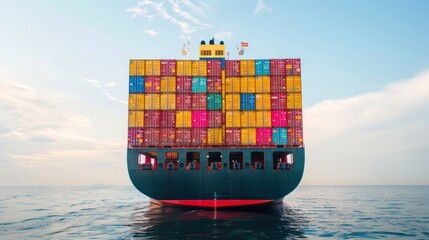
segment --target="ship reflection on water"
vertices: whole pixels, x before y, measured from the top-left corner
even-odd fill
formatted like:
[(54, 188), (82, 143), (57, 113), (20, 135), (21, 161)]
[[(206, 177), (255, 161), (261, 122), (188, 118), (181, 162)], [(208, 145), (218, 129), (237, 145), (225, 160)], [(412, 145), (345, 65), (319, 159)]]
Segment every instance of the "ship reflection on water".
[(137, 208), (130, 218), (133, 231), (132, 236), (137, 237), (159, 239), (172, 239), (183, 238), (187, 239), (210, 238), (222, 238), (230, 239), (234, 238), (259, 239), (269, 239), (300, 238), (304, 237), (304, 231), (305, 227), (308, 222), (299, 210), (292, 208), (284, 203), (262, 208), (254, 208), (222, 210), (195, 210), (183, 208), (163, 207), (152, 203), (144, 208)]

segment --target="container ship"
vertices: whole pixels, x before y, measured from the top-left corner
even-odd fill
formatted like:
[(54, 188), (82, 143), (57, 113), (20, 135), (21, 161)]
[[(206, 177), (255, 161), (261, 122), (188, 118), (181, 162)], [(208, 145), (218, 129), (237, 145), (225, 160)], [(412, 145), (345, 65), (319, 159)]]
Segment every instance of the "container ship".
[(304, 152), (302, 114), (301, 75), (301, 59), (245, 59), (235, 60), (225, 59), (225, 46), (223, 41), (216, 44), (213, 38), (207, 43), (202, 40), (199, 49), (200, 60), (130, 59), (127, 164), (130, 178), (134, 186), (154, 202), (166, 205), (209, 208), (234, 207), (278, 203), (298, 186), (303, 174), (305, 157)]

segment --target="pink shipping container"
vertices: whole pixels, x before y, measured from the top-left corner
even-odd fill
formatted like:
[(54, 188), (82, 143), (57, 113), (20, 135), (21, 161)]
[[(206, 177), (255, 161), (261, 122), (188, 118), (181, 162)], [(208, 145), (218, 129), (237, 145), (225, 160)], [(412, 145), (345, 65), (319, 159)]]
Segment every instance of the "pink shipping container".
[(288, 144), (291, 145), (302, 145), (303, 141), (303, 131), (302, 127), (295, 127), (291, 128), (288, 128)]
[(208, 133), (207, 128), (193, 128), (191, 132), (192, 139), (191, 142), (193, 146), (207, 145), (207, 137)]
[(129, 128), (128, 131), (128, 142), (129, 146), (134, 147), (138, 147), (143, 145), (144, 133), (144, 129), (142, 128)]
[(175, 145), (175, 132), (176, 132), (175, 128), (160, 128), (160, 137), (159, 142), (160, 140), (160, 145), (167, 146), (171, 146)]
[(272, 145), (272, 129), (270, 128), (257, 128), (256, 131), (256, 144), (259, 145)]
[(162, 60), (160, 61), (161, 69), (161, 76), (175, 76), (176, 74), (176, 60)]
[(192, 127), (199, 128), (207, 128), (207, 111), (192, 111), (191, 115), (192, 117)]
[(192, 108), (192, 94), (188, 93), (189, 94), (176, 94), (176, 110), (191, 110)]
[(170, 110), (166, 111), (160, 111), (160, 126), (163, 128), (174, 128), (176, 125), (176, 112), (173, 110)]
[(226, 60), (226, 77), (239, 77), (240, 75), (240, 60)]
[(229, 145), (241, 145), (241, 129), (239, 128), (226, 128), (225, 132), (225, 136), (226, 144)]
[(287, 115), (288, 127), (302, 127), (303, 125), (302, 114), (302, 110), (300, 109), (292, 109), (294, 110), (289, 110), (287, 111)]
[(293, 75), (293, 59), (286, 59), (286, 75), (290, 76)]
[(285, 59), (271, 59), (270, 62), (270, 75), (273, 76), (285, 76), (286, 74), (286, 64)]
[(153, 146), (160, 145), (160, 129), (158, 128), (145, 128), (144, 131), (144, 139), (143, 144), (147, 146)]
[(192, 91), (192, 77), (184, 76), (178, 76), (176, 79), (176, 92), (179, 93), (191, 93)]
[(287, 111), (285, 110), (275, 110), (271, 111), (271, 126), (274, 127), (286, 127), (287, 125)]
[(296, 76), (300, 76), (301, 74), (301, 63), (300, 59), (293, 59), (292, 64), (292, 74)]
[(157, 128), (160, 127), (160, 115), (161, 117), (160, 111), (145, 111), (144, 114), (144, 124), (146, 128), (149, 127), (153, 127)]
[(192, 110), (206, 110), (207, 108), (207, 94), (192, 94)]
[(271, 76), (270, 84), (271, 92), (272, 93), (286, 93), (286, 77), (284, 76)]
[(286, 106), (287, 100), (287, 94), (285, 93), (272, 93), (271, 96), (271, 109), (274, 110), (286, 110), (287, 108), (287, 104)]
[(207, 63), (207, 76), (222, 76), (221, 61), (222, 60), (208, 60)]
[(211, 128), (218, 128), (222, 127), (223, 117), (222, 111), (208, 111), (207, 116), (207, 126)]
[(207, 77), (207, 91), (210, 93), (220, 93), (222, 90), (222, 81), (221, 77), (215, 77), (211, 76), (213, 77)]
[(176, 145), (183, 146), (190, 146), (191, 144), (191, 128), (176, 128)]
[(146, 76), (144, 80), (145, 82), (145, 93), (159, 93), (160, 91), (160, 89), (161, 77), (157, 76)]

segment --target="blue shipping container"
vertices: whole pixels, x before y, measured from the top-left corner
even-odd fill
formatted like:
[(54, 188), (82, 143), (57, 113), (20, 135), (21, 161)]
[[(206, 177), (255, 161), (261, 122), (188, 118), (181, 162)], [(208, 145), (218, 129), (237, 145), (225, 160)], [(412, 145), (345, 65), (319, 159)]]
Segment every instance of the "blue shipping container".
[(240, 94), (240, 109), (243, 110), (255, 110), (256, 108), (256, 94)]
[(208, 94), (207, 97), (207, 109), (210, 110), (222, 110), (222, 95), (220, 94)]
[(207, 92), (207, 78), (205, 77), (193, 77), (192, 80), (192, 93), (203, 93)]
[(142, 76), (130, 76), (129, 79), (129, 93), (144, 93), (144, 77)]
[(288, 138), (287, 140), (288, 133), (287, 128), (273, 128), (272, 131), (272, 143), (275, 145), (283, 145), (287, 144)]
[(269, 60), (263, 59), (265, 60), (255, 60), (255, 75), (258, 76), (266, 76), (270, 75), (270, 60)]

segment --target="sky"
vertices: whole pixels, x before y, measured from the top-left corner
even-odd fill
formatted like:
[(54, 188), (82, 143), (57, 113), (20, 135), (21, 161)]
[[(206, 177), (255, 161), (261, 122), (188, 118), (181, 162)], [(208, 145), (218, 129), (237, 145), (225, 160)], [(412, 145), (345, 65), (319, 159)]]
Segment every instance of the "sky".
[(282, 58), (302, 58), (302, 72), (304, 123), (304, 139), (306, 150), (306, 164), (302, 185), (429, 185), (429, 30), (429, 1), (420, 0), (300, 1), (241, 0), (233, 1), (158, 0), (90, 1), (82, 0), (66, 1), (44, 0), (36, 1), (16, 0), (1, 0), (0, 5), (0, 185), (88, 185), (95, 184), (130, 185), (126, 165), (128, 72), (129, 59), (141, 58), (170, 59), (182, 59), (181, 47), (189, 41), (190, 59), (197, 59), (199, 41), (215, 37), (216, 41), (224, 40), (231, 59), (236, 59), (236, 47), (241, 41), (250, 43), (243, 58), (255, 59)]

